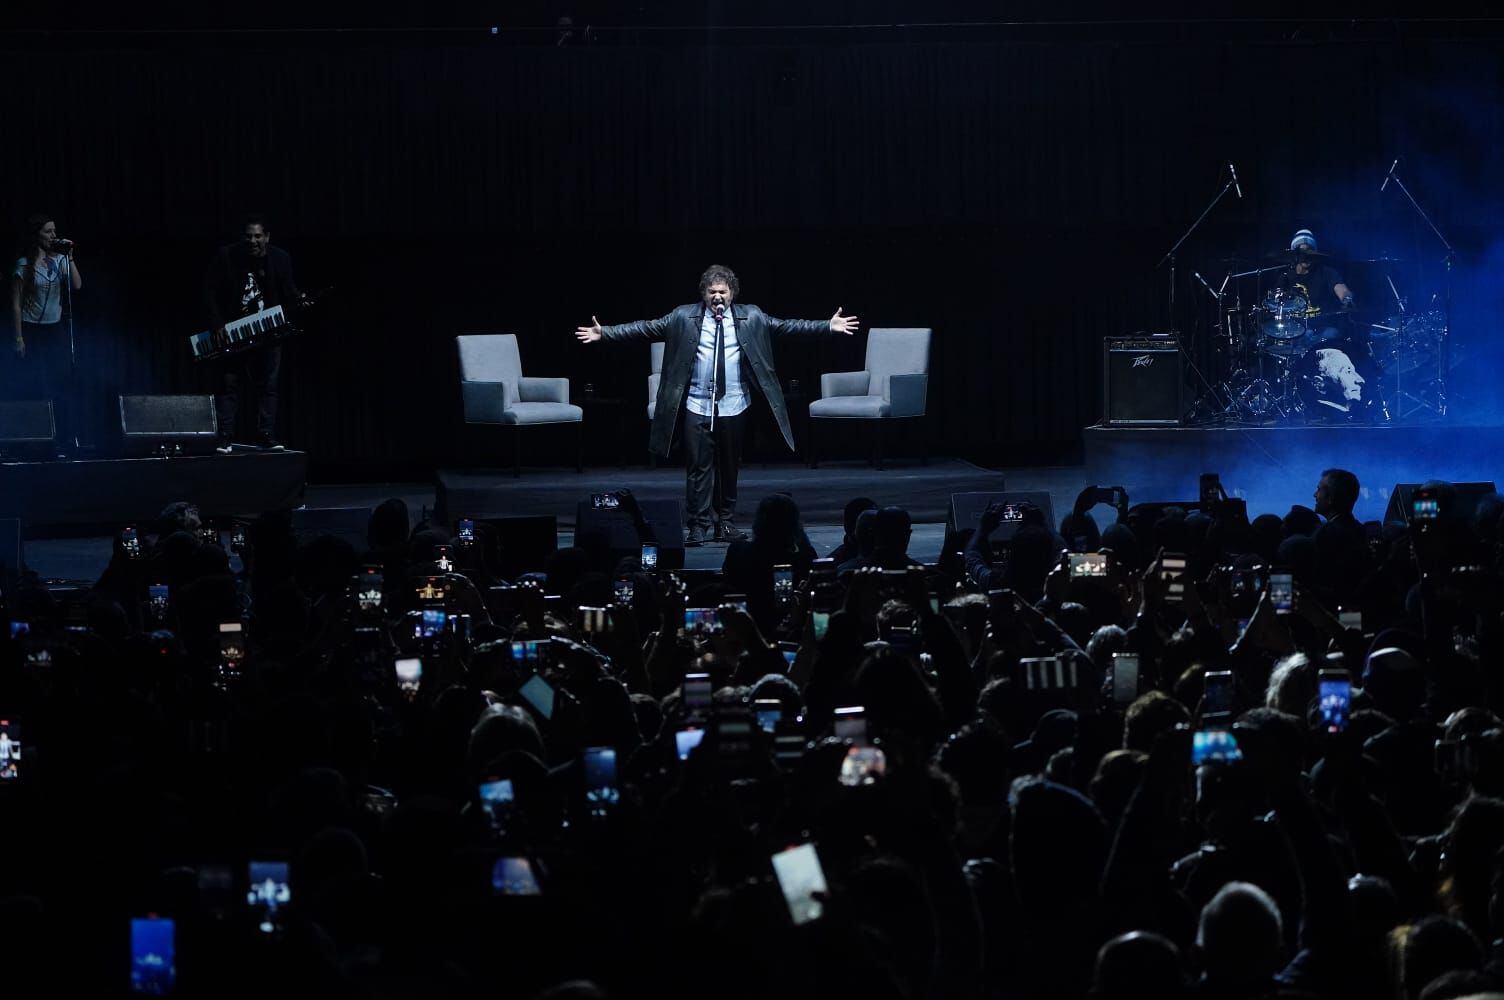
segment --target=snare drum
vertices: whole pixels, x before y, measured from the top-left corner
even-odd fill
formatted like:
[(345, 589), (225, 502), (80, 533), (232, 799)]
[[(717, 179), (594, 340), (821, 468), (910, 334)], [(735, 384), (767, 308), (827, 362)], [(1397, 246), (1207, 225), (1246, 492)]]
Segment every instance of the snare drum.
[(1304, 354), (1315, 342), (1308, 322), (1309, 302), (1301, 292), (1286, 288), (1274, 288), (1267, 293), (1262, 304), (1257, 308), (1261, 350), (1282, 357), (1294, 357)]

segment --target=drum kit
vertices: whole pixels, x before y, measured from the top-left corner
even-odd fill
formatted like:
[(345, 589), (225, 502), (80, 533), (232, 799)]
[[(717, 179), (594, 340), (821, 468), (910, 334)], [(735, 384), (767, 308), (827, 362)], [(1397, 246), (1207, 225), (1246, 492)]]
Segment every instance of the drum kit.
[(1215, 353), (1207, 391), (1192, 409), (1191, 422), (1255, 425), (1286, 424), (1389, 423), (1433, 407), (1448, 319), (1435, 300), (1417, 308), (1400, 295), (1384, 266), (1400, 262), (1391, 257), (1346, 261), (1344, 266), (1379, 267), (1392, 295), (1393, 309), (1378, 322), (1361, 323), (1355, 310), (1323, 313), (1301, 283), (1288, 279), (1298, 263), (1323, 264), (1330, 258), (1309, 250), (1277, 252), (1256, 263), (1237, 258), (1222, 258), (1229, 271), (1220, 288), (1214, 288), (1197, 273), (1195, 277), (1217, 302), (1218, 321), (1212, 328)]

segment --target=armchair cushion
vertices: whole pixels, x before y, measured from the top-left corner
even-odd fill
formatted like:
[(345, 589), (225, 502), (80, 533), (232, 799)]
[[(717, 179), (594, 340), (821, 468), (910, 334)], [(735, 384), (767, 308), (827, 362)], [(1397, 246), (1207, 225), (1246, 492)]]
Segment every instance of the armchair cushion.
[(851, 395), (829, 397), (810, 402), (810, 417), (815, 418), (866, 419), (889, 417), (890, 404), (879, 395)]
[(870, 378), (868, 371), (826, 373), (821, 375), (821, 396), (826, 399), (844, 396), (863, 396), (869, 392)]
[(501, 422), (511, 424), (548, 424), (581, 422), (583, 418), (583, 411), (581, 407), (567, 403), (553, 402), (518, 402), (504, 412)]
[(504, 405), (509, 406), (519, 400), (518, 382), (521, 377), (520, 358), (516, 336), (511, 334), (493, 335), (466, 335), (457, 337), (461, 377), (464, 382), (499, 383), (505, 387)]
[(519, 401), (531, 403), (558, 403), (567, 404), (569, 400), (569, 383), (567, 378), (553, 377), (535, 377), (521, 376), (518, 380)]
[(929, 350), (931, 331), (927, 328), (873, 328), (868, 335), (866, 359), (866, 370), (871, 374), (871, 383), (867, 391), (888, 396), (888, 378), (896, 375), (928, 372)]

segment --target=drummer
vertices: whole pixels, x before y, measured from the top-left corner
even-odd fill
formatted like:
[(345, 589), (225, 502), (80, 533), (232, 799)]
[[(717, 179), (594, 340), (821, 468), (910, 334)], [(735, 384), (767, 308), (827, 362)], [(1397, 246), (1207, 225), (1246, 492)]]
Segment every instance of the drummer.
[(1284, 287), (1302, 295), (1308, 303), (1307, 320), (1318, 344), (1338, 340), (1342, 335), (1355, 301), (1352, 292), (1335, 269), (1324, 262), (1326, 256), (1319, 252), (1316, 238), (1309, 229), (1301, 229), (1292, 238), (1290, 250), (1294, 263), (1284, 276)]

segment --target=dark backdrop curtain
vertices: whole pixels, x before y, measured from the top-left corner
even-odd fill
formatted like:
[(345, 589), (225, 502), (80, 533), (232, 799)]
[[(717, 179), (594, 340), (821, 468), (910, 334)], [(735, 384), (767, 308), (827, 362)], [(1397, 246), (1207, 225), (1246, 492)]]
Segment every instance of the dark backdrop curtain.
[[(1458, 300), (1482, 321), (1497, 304), (1486, 276), (1502, 207), (1490, 188), (1502, 164), (1497, 45), (1429, 42), (1308, 45), (959, 42), (563, 48), (352, 42), (246, 45), (207, 39), (195, 44), (129, 46), (101, 40), (69, 53), (67, 76), (47, 77), (57, 53), (34, 46), (2, 53), (14, 83), (0, 116), (6, 147), (0, 173), (11, 218), (45, 207), (81, 245), (80, 355), (98, 434), (104, 434), (115, 393), (211, 391), (213, 378), (187, 360), (186, 335), (205, 326), (200, 278), (213, 246), (232, 237), (242, 210), (266, 210), (304, 288), (335, 287), (321, 320), (287, 351), (283, 367), (284, 439), (311, 452), (318, 477), (413, 475), (490, 442), (461, 443), (454, 334), (518, 332), (525, 369), (627, 397), (634, 422), (645, 401), (646, 351), (580, 347), (569, 333), (594, 312), (604, 323), (657, 314), (694, 297), (698, 273), (711, 261), (733, 265), (748, 299), (776, 315), (824, 317), (841, 305), (871, 326), (932, 325), (931, 429), (938, 449), (995, 463), (1067, 457), (1100, 412), (1101, 337), (1166, 327), (1167, 273), (1154, 264), (1218, 189), (1224, 161), (1236, 160), (1246, 197), (1224, 201), (1180, 255), (1180, 327), (1205, 361), (1215, 312), (1190, 272), (1218, 280), (1226, 257), (1272, 251), (1305, 226), (1346, 257), (1405, 256), (1395, 278), (1412, 295), (1440, 288), (1439, 251), (1407, 208), (1377, 186), (1393, 156), (1404, 154), (1408, 182), (1465, 253)], [(860, 368), (862, 338), (780, 344), (779, 373), (816, 387), (820, 371)], [(1371, 306), (1384, 288), (1381, 277), (1355, 267), (1352, 281)]]

